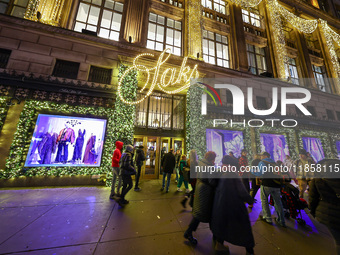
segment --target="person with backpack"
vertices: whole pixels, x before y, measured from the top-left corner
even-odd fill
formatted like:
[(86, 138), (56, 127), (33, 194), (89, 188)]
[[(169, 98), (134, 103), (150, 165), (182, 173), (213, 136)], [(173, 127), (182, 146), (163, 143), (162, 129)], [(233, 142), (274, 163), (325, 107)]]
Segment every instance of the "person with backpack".
[(139, 186), (139, 181), (141, 173), (141, 169), (144, 161), (145, 161), (144, 147), (141, 145), (136, 149), (135, 164), (137, 166), (137, 170), (135, 186), (134, 191), (139, 191), (141, 190)]
[[(111, 189), (110, 197), (109, 197), (111, 200), (115, 198), (114, 197), (115, 195), (120, 196), (120, 190), (122, 181), (121, 172), (119, 165), (119, 164), (121, 157), (122, 154), (121, 154), (123, 146), (123, 142), (119, 141), (116, 141), (115, 146), (116, 144), (116, 148), (113, 154), (112, 159), (112, 167), (113, 175)], [(118, 184), (116, 192), (115, 193), (115, 189), (117, 178), (118, 180)]]
[(121, 172), (123, 184), (121, 196), (117, 203), (121, 206), (122, 206), (129, 203), (130, 202), (125, 199), (126, 194), (129, 192), (133, 185), (131, 176), (136, 174), (136, 173), (133, 162), (133, 151), (134, 149), (132, 145), (127, 145), (125, 152), (125, 153), (122, 154), (121, 159), (119, 163), (121, 170)]
[[(316, 178), (311, 180), (309, 190), (309, 206), (311, 215), (317, 219), (321, 223), (327, 226), (333, 237), (335, 239), (337, 255), (340, 255), (340, 217), (339, 219), (340, 211), (340, 179), (330, 178)], [(326, 169), (331, 170), (339, 169), (340, 164), (340, 160), (334, 159), (325, 159), (318, 162), (318, 164), (322, 165)]]
[[(268, 152), (264, 152), (260, 155), (262, 159), (259, 164), (259, 170), (262, 174), (261, 192), (262, 210), (263, 214), (262, 218), (266, 223), (272, 224), (272, 220), (271, 213), (269, 207), (268, 198), (270, 194), (273, 199), (275, 210), (278, 216), (276, 219), (276, 223), (282, 227), (286, 227), (283, 208), (281, 200), (281, 180), (283, 180), (279, 175), (270, 170), (270, 166), (273, 170), (276, 167), (278, 167), (273, 159), (270, 158), (270, 154)], [(264, 167), (266, 167), (268, 171), (264, 171)]]

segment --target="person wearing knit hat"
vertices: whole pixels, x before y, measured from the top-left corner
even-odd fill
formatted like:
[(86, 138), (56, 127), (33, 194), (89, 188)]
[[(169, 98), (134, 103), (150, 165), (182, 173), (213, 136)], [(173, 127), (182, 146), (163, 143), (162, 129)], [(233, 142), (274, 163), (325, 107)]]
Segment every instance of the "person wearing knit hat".
[(125, 199), (126, 194), (129, 192), (133, 185), (131, 176), (136, 174), (136, 173), (133, 162), (133, 151), (134, 149), (132, 145), (127, 145), (125, 149), (125, 153), (121, 156), (121, 160), (119, 164), (120, 164), (123, 183), (122, 191), (120, 199), (119, 198), (118, 203), (121, 207), (122, 206), (129, 203), (130, 202)]

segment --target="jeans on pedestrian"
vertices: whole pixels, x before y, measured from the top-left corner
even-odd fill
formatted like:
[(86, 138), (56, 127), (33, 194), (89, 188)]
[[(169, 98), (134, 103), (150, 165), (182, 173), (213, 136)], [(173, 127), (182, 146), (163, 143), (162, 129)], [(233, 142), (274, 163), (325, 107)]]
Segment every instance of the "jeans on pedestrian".
[(180, 188), (181, 187), (183, 182), (184, 182), (184, 185), (187, 190), (188, 188), (188, 181), (184, 180), (184, 176), (182, 175), (180, 175), (178, 182), (178, 183), (177, 187)]
[[(120, 190), (122, 182), (121, 171), (122, 170), (118, 167), (112, 167), (113, 173), (112, 183), (111, 188), (111, 195), (118, 194)], [(115, 187), (117, 179), (118, 179), (118, 182), (117, 191), (115, 194)]]
[(192, 236), (192, 232), (195, 232), (197, 229), (200, 222), (197, 218), (193, 217), (189, 225), (187, 231), (186, 229), (186, 233), (190, 236)]
[(179, 170), (177, 166), (175, 169), (176, 177), (175, 181), (176, 179), (177, 183), (179, 179)]
[(125, 200), (125, 197), (126, 195), (132, 187), (133, 185), (131, 175), (122, 175), (123, 187), (122, 186), (121, 200)]
[(250, 193), (251, 197), (254, 199), (259, 189), (260, 189), (260, 185), (256, 185), (256, 178), (253, 178), (251, 179), (252, 183)]
[(285, 225), (285, 221), (282, 203), (281, 200), (281, 195), (280, 188), (269, 187), (261, 185), (261, 198), (262, 204), (263, 218), (272, 221), (271, 214), (269, 207), (268, 198), (270, 194), (272, 198), (273, 198), (275, 210), (278, 216), (278, 220), (280, 224)]
[(170, 190), (169, 189), (170, 181), (171, 177), (171, 173), (167, 173), (163, 172), (163, 177), (162, 188), (166, 187), (165, 186), (165, 178), (167, 177), (166, 191)]
[(141, 167), (143, 166), (139, 165), (137, 167), (136, 179), (134, 180), (136, 180), (135, 183), (135, 189), (137, 189), (139, 184), (139, 181), (141, 173)]

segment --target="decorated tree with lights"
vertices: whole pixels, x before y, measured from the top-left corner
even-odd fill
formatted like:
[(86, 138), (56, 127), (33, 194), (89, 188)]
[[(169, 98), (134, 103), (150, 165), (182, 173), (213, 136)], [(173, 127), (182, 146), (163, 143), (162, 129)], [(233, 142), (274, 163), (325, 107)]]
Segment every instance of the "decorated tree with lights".
[[(125, 103), (121, 99), (117, 94), (115, 105), (115, 109), (113, 119), (114, 125), (113, 132), (114, 142), (118, 140), (123, 142), (125, 145), (133, 143), (134, 126), (135, 114), (135, 105)], [(125, 100), (130, 102), (136, 100), (138, 80), (137, 79), (137, 72), (134, 70), (132, 70), (124, 76), (121, 81), (121, 94)], [(121, 65), (119, 69), (119, 80), (127, 69), (127, 66)]]

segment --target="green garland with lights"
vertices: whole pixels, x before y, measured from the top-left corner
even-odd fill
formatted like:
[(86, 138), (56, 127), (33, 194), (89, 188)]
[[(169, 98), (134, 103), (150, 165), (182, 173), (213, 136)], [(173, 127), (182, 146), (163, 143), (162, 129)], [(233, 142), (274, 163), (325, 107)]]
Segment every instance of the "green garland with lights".
[[(115, 125), (113, 129), (114, 137), (115, 141), (122, 141), (125, 145), (132, 144), (133, 140), (134, 129), (135, 111), (135, 105), (131, 105), (125, 104), (117, 94), (115, 105), (115, 110), (113, 118)], [(137, 96), (137, 88), (138, 84), (137, 73), (134, 69), (130, 73), (125, 76), (122, 82), (122, 86), (121, 90), (124, 97), (127, 101), (135, 101)], [(118, 78), (120, 79), (123, 74), (127, 68), (126, 66), (120, 65)]]
[[(0, 178), (8, 179), (13, 177), (24, 176), (53, 176), (76, 175), (85, 175), (104, 174), (111, 173), (111, 160), (115, 142), (120, 140), (127, 144), (131, 143), (133, 139), (134, 127), (135, 107), (125, 104), (117, 97), (114, 109), (99, 107), (94, 107), (74, 106), (46, 101), (26, 100), (24, 108), (21, 113), (17, 127), (10, 150), (9, 156), (6, 163), (6, 168), (0, 171)], [(38, 114), (44, 111), (52, 111), (70, 115), (74, 114), (88, 116), (101, 116), (107, 118), (107, 128), (103, 150), (101, 165), (100, 167), (75, 167), (71, 166), (67, 167), (24, 167), (25, 161), (29, 148), (32, 134)], [(127, 99), (135, 99), (137, 87), (137, 72), (132, 72), (124, 78), (122, 91)], [(120, 77), (126, 68), (126, 67), (121, 65), (119, 71)]]
[(0, 131), (1, 131), (4, 124), (4, 121), (7, 114), (7, 111), (8, 107), (6, 106), (6, 102), (8, 98), (4, 97), (0, 97)]
[(199, 158), (202, 159), (206, 151), (206, 131), (205, 124), (206, 120), (201, 114), (201, 98), (202, 92), (199, 88), (195, 86), (191, 86), (187, 92), (186, 103), (186, 112), (187, 110), (186, 119), (186, 150), (188, 154), (192, 149), (195, 149)]
[(334, 133), (330, 133), (329, 135), (332, 148), (334, 153), (333, 154), (333, 158), (339, 159), (338, 157), (338, 153), (336, 145), (337, 140), (338, 141), (340, 141), (340, 134), (336, 133), (338, 134)]
[[(135, 105), (131, 105), (125, 104), (117, 94), (115, 105), (115, 110), (113, 118), (114, 123), (112, 140), (109, 141), (112, 147), (114, 147), (117, 140), (122, 141), (126, 145), (133, 143), (134, 127), (135, 113)], [(131, 101), (136, 100), (138, 83), (137, 75), (137, 71), (132, 71), (125, 76), (122, 82), (122, 86), (121, 90), (123, 95), (126, 100)], [(111, 186), (112, 180), (112, 172), (110, 167), (110, 171), (107, 172), (106, 181), (106, 186)], [(118, 78), (120, 79), (123, 74), (127, 68), (126, 66), (120, 65)], [(116, 148), (113, 148), (110, 156), (112, 156), (113, 150)]]
[[(191, 86), (188, 91), (187, 96), (186, 105), (187, 109), (186, 122), (186, 149), (188, 153), (191, 149), (195, 149), (200, 159), (203, 158), (206, 151), (206, 128), (213, 128), (213, 119), (208, 119), (201, 114), (201, 96), (203, 91), (196, 86)], [(217, 125), (215, 128), (227, 129), (228, 130), (243, 131), (243, 136), (244, 148), (248, 150), (248, 158), (252, 158), (251, 143), (251, 133), (249, 127), (244, 127), (240, 125), (236, 125), (233, 127), (227, 127), (224, 125)]]
[[(114, 125), (113, 118), (114, 110), (109, 108), (97, 107), (72, 106), (65, 104), (60, 104), (46, 101), (28, 100), (25, 104), (24, 108), (21, 114), (10, 150), (9, 156), (6, 163), (6, 170), (1, 170), (0, 175), (1, 178), (9, 178), (21, 176), (52, 176), (75, 175), (89, 175), (106, 173), (109, 168), (111, 160), (111, 145), (109, 141), (113, 141), (112, 132)], [(102, 116), (108, 118), (107, 130), (105, 139), (106, 141), (103, 148), (103, 153), (101, 167), (33, 167), (25, 168), (24, 165), (29, 148), (32, 134), (38, 114), (43, 111), (51, 111), (58, 112), (62, 114), (77, 114), (87, 116)]]

